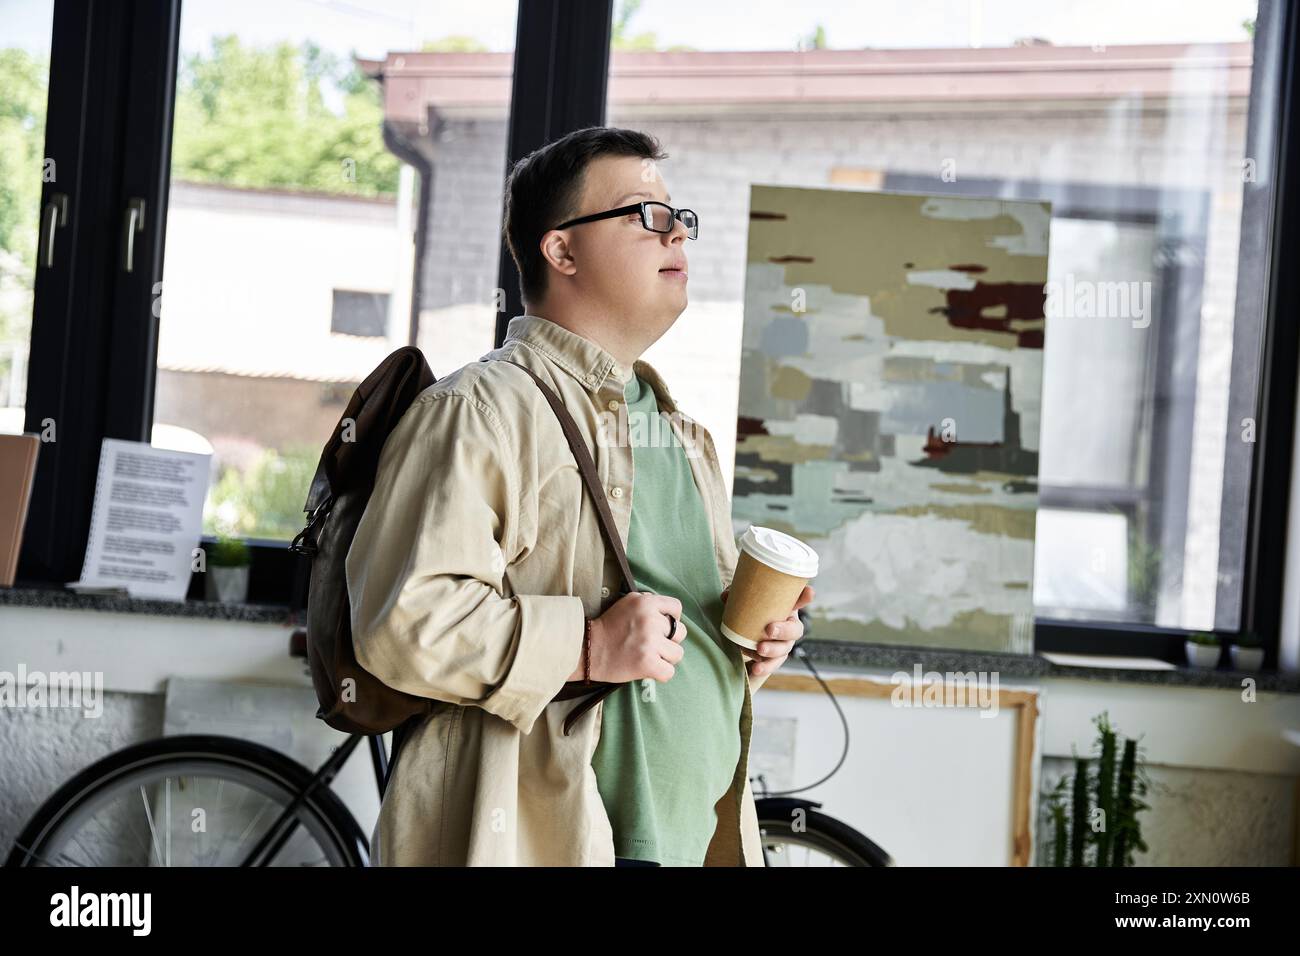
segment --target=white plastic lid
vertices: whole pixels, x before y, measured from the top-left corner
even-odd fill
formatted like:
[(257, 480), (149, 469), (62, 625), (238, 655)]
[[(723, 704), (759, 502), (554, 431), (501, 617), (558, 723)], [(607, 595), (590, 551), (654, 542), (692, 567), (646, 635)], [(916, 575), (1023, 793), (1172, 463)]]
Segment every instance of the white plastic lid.
[(739, 547), (772, 568), (787, 574), (810, 579), (817, 575), (819, 562), (818, 555), (810, 546), (798, 539), (774, 529), (751, 525), (740, 538)]

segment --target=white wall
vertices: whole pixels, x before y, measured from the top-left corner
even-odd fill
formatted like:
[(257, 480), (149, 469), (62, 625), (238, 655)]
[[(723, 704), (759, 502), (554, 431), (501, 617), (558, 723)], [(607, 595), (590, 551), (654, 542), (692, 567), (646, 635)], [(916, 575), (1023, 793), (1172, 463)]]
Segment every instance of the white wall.
[[(409, 274), (414, 265), (409, 233), (403, 238), (394, 201), (236, 189), (179, 182), (172, 185), (168, 218), (159, 333), (159, 364), (161, 368), (215, 370), (326, 381), (359, 381), (395, 347), (394, 339), (331, 334), (333, 289), (405, 294), (407, 300), (396, 312), (409, 316)], [(408, 322), (398, 322), (397, 344), (405, 344)]]

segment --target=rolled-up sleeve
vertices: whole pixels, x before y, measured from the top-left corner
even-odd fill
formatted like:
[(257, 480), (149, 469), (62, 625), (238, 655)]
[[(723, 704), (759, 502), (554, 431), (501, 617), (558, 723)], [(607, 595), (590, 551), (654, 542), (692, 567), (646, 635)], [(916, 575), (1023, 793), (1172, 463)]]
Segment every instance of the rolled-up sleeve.
[(521, 469), (493, 412), (471, 395), (445, 391), (418, 399), (388, 436), (380, 457), (375, 485), (346, 558), (353, 641), (358, 663), (388, 686), (407, 693), (461, 705), (475, 705), (506, 720), (526, 734), (578, 665), (582, 648), (585, 611), (580, 597), (569, 595), (504, 595), (504, 573), (518, 551), (521, 509), (534, 506), (519, 488)]

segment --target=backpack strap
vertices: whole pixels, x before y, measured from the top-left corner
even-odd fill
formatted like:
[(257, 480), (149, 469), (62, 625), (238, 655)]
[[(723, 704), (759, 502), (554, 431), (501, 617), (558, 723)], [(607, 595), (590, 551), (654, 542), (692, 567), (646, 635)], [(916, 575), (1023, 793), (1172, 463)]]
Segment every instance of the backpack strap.
[(558, 395), (530, 369), (512, 360), (502, 359), (510, 364), (520, 367), (529, 374), (547, 399), (559, 421), (582, 475), (583, 480), (599, 514), (602, 532), (607, 544), (614, 554), (618, 564), (622, 578), (621, 594), (628, 594), (639, 590), (635, 584), (626, 553), (600, 483), (592, 456), (579, 432), (576, 423)]
[[(598, 477), (593, 459), (571, 415), (558, 395), (530, 369), (513, 360), (501, 359), (523, 369), (529, 374), (548, 401), (560, 423), (580, 471), (587, 490), (599, 514), (602, 533), (618, 564), (622, 578), (620, 596), (639, 591), (635, 583), (625, 551)], [(621, 687), (624, 683), (568, 681), (552, 701), (560, 701), (580, 697), (586, 697), (566, 715), (563, 725), (566, 736), (577, 719), (611, 693)]]

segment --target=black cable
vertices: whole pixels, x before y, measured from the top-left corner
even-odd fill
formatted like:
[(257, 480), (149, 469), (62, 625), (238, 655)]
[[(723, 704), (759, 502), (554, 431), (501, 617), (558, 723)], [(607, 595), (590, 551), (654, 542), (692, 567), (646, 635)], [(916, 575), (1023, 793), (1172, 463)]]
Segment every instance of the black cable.
[[(850, 731), (848, 723), (835, 695), (813, 665), (811, 658), (803, 646), (802, 639), (795, 645), (793, 652), (808, 668), (826, 692), (839, 714), (844, 730), (844, 747), (840, 758), (835, 766), (827, 775), (813, 783), (799, 788), (776, 791), (763, 790), (758, 796), (762, 797), (775, 796), (783, 796), (798, 793), (820, 785), (835, 775), (843, 764), (850, 748)], [(806, 621), (806, 617), (802, 609), (799, 616)], [(760, 783), (763, 778), (760, 773), (759, 777)], [(807, 627), (805, 627), (805, 637), (807, 633)]]

